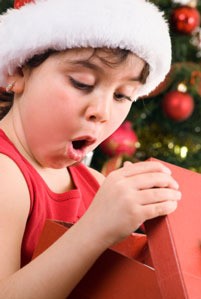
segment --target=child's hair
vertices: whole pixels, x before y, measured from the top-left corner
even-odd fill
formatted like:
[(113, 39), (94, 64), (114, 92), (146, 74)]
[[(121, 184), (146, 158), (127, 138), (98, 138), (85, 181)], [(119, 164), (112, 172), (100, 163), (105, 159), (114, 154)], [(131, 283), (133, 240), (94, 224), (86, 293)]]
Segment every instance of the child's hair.
[[(128, 56), (128, 55), (132, 53), (128, 50), (117, 48), (113, 49), (109, 48), (93, 48), (91, 55), (87, 58), (90, 59), (95, 56), (99, 58), (104, 64), (108, 66), (113, 67), (117, 66), (126, 60)], [(50, 55), (54, 54), (59, 53), (58, 51), (51, 49), (44, 53), (33, 56), (26, 64), (28, 67), (33, 68), (38, 66), (47, 59)], [(147, 76), (148, 78), (149, 72), (149, 66), (146, 62), (141, 75), (140, 81), (143, 85), (146, 81)], [(100, 56), (98, 52), (101, 50), (101, 52), (105, 54), (104, 56), (102, 55)]]
[(11, 107), (13, 102), (13, 95), (12, 95), (8, 93), (3, 89), (0, 89), (0, 120), (7, 114)]
[[(101, 61), (105, 64), (111, 67), (114, 67), (119, 64), (126, 60), (128, 56), (131, 52), (127, 50), (118, 48), (114, 49), (110, 49), (106, 48), (101, 50), (106, 54), (104, 57), (98, 55), (98, 50), (100, 49), (93, 49), (92, 53), (89, 58), (91, 58), (94, 56), (98, 56)], [(0, 119), (2, 119), (8, 112), (12, 106), (13, 100), (13, 94), (9, 92), (5, 92), (7, 91), (3, 89), (1, 90), (0, 91)], [(35, 55), (30, 59), (26, 62), (26, 66), (30, 68), (35, 68), (39, 66), (41, 64), (50, 56), (59, 52), (52, 49), (48, 49), (45, 53)], [(146, 63), (141, 74), (141, 76), (140, 80), (142, 84), (144, 84), (149, 74), (149, 65)]]
[(34, 56), (46, 52), (49, 48), (58, 51), (63, 51), (67, 49), (82, 48), (107, 48), (114, 49), (118, 48), (129, 51), (140, 57), (149, 65), (149, 73), (145, 84), (138, 89), (136, 94), (136, 98), (149, 94), (165, 77), (170, 68), (171, 62), (171, 43), (168, 25), (163, 15), (155, 5), (145, 0), (73, 0), (15, 0), (15, 4), (16, 9), (10, 9), (0, 17), (0, 44), (5, 46), (0, 48), (0, 86), (6, 87), (7, 83), (7, 76), (13, 74), (17, 68), (22, 66)]

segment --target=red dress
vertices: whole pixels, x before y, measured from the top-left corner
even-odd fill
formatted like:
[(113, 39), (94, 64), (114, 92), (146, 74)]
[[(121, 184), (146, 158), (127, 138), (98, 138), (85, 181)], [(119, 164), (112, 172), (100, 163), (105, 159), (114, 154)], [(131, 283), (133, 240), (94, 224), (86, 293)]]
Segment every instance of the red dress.
[(84, 214), (94, 197), (99, 187), (99, 184), (85, 166), (81, 163), (75, 166), (69, 167), (67, 170), (71, 175), (74, 185), (76, 188), (67, 192), (58, 194), (50, 190), (49, 188), (43, 179), (27, 160), (23, 157), (12, 143), (0, 128), (0, 153), (4, 154), (11, 158), (18, 166), (25, 178), (30, 194), (30, 209), (24, 234), (21, 252), (21, 265), (24, 266), (31, 260), (33, 252), (36, 246), (46, 219), (50, 219), (74, 223)]

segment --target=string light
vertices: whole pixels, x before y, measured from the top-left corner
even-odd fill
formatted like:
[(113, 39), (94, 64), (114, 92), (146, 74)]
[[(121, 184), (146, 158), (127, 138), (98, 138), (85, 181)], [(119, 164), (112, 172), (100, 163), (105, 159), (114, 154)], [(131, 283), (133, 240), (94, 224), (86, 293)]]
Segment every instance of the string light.
[(181, 158), (185, 159), (187, 156), (188, 152), (188, 148), (186, 146), (182, 146), (180, 150), (180, 154)]
[(187, 92), (187, 87), (185, 83), (182, 82), (178, 84), (177, 89), (178, 91), (183, 92), (185, 92), (183, 93)]

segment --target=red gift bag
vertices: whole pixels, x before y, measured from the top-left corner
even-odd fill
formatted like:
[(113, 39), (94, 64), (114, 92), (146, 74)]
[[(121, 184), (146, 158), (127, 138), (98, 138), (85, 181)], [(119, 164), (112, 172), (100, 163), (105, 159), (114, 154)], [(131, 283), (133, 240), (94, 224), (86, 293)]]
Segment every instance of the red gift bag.
[[(156, 280), (155, 271), (153, 268), (143, 263), (147, 256), (147, 239), (145, 235), (137, 234), (133, 234), (120, 243), (105, 251), (81, 281), (68, 298), (73, 299), (121, 299), (125, 298), (129, 299), (133, 299), (135, 294), (136, 298), (150, 299), (150, 291), (154, 299), (161, 299), (159, 288)], [(37, 248), (34, 254), (34, 258), (46, 249), (68, 229), (69, 225), (65, 223), (60, 223), (55, 221), (47, 220)]]
[[(145, 223), (146, 232), (146, 236), (142, 234), (133, 234), (120, 243), (105, 251), (96, 262), (77, 286), (68, 297), (70, 299), (201, 299), (201, 248), (200, 244), (201, 236), (201, 175), (174, 165), (160, 161), (171, 169), (173, 177), (178, 181), (183, 195), (176, 211), (168, 216), (156, 218)], [(46, 249), (66, 231), (68, 225), (49, 220), (46, 223), (34, 255), (35, 257)]]

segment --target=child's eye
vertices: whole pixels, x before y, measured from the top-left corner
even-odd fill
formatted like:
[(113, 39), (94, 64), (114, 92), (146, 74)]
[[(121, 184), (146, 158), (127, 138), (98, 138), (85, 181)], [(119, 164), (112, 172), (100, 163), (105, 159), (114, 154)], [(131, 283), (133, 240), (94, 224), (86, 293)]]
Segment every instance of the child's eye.
[(74, 78), (70, 77), (70, 80), (73, 86), (78, 89), (86, 91), (91, 91), (93, 89), (93, 85), (86, 84), (76, 80)]
[(115, 100), (119, 101), (123, 101), (127, 100), (132, 102), (132, 101), (131, 97), (125, 95), (120, 93), (114, 93), (114, 96)]

